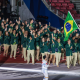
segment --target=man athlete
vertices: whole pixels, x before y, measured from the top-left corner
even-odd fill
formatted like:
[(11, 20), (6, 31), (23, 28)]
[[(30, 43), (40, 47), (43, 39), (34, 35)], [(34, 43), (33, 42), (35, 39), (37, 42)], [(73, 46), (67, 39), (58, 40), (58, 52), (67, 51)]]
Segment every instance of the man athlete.
[(47, 59), (46, 55), (43, 56), (42, 67), (42, 72), (44, 75), (44, 79), (42, 80), (48, 80), (48, 74), (47, 69), (49, 65), (47, 65)]

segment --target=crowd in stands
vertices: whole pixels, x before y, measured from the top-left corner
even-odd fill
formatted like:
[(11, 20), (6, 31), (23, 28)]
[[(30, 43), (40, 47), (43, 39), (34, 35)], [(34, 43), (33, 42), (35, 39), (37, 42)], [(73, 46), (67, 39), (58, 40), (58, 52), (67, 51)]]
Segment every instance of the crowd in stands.
[[(49, 25), (45, 24), (44, 25), (40, 22), (34, 23), (34, 20), (32, 19), (31, 18), (29, 24), (27, 21), (23, 22), (21, 21), (20, 16), (18, 20), (16, 20), (16, 23), (12, 23), (14, 22), (8, 19), (10, 18), (8, 18), (4, 20), (0, 17), (0, 54), (2, 54), (1, 51), (1, 47), (4, 46), (4, 52), (3, 56), (9, 56), (9, 48), (11, 49), (10, 56), (11, 59), (13, 56), (15, 60), (16, 58), (16, 54), (17, 46), (20, 45), (21, 47), (22, 55), (22, 59), (23, 57), (25, 62), (26, 60), (28, 64), (30, 62), (30, 58), (33, 58), (32, 59), (32, 64), (35, 64), (35, 59), (39, 61), (40, 55), (42, 55), (42, 59), (43, 61), (43, 56), (46, 55), (48, 63), (50, 64), (52, 59), (53, 66), (56, 62), (56, 66), (59, 67), (59, 65), (61, 57), (61, 55), (63, 60), (64, 58), (65, 54), (66, 56), (66, 63), (68, 68), (70, 68), (71, 64), (73, 64), (73, 66), (76, 66), (76, 63), (80, 64), (80, 39), (79, 30), (76, 30), (70, 34), (70, 36), (68, 40), (69, 41), (64, 41), (65, 36), (64, 35), (64, 30), (63, 26), (61, 29), (55, 29), (55, 30), (51, 32), (50, 29), (50, 23)], [(31, 57), (30, 56), (31, 54)]]

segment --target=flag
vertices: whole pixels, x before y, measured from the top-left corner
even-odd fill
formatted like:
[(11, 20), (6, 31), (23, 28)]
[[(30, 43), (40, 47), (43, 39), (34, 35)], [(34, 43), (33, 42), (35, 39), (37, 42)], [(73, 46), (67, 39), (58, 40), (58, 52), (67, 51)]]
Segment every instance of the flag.
[(70, 35), (74, 30), (78, 29), (78, 27), (70, 12), (68, 10), (68, 12), (64, 25), (64, 34), (65, 36), (64, 41), (67, 41)]

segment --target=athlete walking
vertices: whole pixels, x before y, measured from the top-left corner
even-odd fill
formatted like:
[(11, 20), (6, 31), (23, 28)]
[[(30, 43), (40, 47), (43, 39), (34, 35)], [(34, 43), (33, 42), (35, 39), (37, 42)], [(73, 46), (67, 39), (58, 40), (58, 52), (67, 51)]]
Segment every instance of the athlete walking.
[(43, 56), (42, 67), (42, 72), (44, 75), (44, 79), (42, 80), (48, 80), (48, 74), (47, 70), (49, 66), (48, 64), (47, 66), (47, 59), (46, 55)]

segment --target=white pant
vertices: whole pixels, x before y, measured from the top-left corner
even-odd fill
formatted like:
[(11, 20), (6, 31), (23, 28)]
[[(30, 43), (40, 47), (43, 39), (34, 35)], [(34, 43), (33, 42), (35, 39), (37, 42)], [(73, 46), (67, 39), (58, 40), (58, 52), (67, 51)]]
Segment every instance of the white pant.
[(48, 73), (46, 69), (42, 69), (42, 73), (44, 74), (44, 79), (42, 80), (48, 80)]

